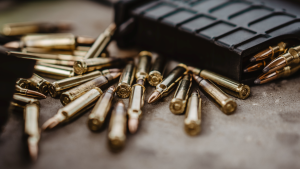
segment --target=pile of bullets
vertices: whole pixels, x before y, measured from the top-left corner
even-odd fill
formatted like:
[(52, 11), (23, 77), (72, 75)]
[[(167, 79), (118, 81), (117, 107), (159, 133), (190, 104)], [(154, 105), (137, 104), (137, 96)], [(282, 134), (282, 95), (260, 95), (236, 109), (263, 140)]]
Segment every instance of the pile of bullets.
[(244, 70), (245, 73), (248, 73), (258, 71), (262, 71), (263, 73), (253, 82), (256, 84), (262, 84), (270, 82), (276, 79), (287, 77), (288, 77), (297, 72), (300, 68), (300, 56), (299, 58), (300, 52), (300, 46), (296, 46), (288, 48), (289, 44), (285, 42), (281, 42), (274, 46), (270, 46), (269, 49), (266, 49), (252, 57), (250, 59), (251, 64), (247, 66)]
[[(92, 131), (98, 131), (104, 128), (104, 122), (107, 121), (112, 107), (113, 107), (108, 130), (108, 139), (109, 147), (114, 151), (120, 151), (125, 145), (127, 128), (132, 135), (137, 132), (138, 128), (141, 124), (142, 119), (145, 91), (147, 84), (156, 88), (148, 99), (149, 104), (156, 102), (167, 95), (177, 87), (173, 98), (170, 103), (169, 107), (171, 112), (176, 115), (185, 113), (184, 128), (187, 134), (193, 136), (201, 133), (201, 105), (200, 90), (190, 91), (193, 79), (200, 88), (202, 92), (216, 104), (224, 114), (230, 115), (236, 110), (237, 106), (236, 102), (229, 95), (242, 99), (246, 99), (250, 94), (250, 90), (249, 86), (242, 84), (228, 78), (207, 70), (203, 70), (180, 63), (166, 76), (163, 75), (166, 63), (166, 59), (162, 57), (158, 56), (152, 64), (152, 60), (153, 54), (148, 51), (140, 51), (138, 58), (138, 65), (134, 64), (133, 60), (115, 58), (102, 55), (105, 51), (106, 47), (109, 43), (116, 28), (113, 23), (95, 41), (89, 40), (91, 45), (83, 56), (75, 55), (76, 45), (80, 44), (79, 37), (72, 36), (68, 37), (51, 34), (41, 35), (37, 34), (31, 37), (31, 35), (25, 35), (21, 40), (17, 46), (23, 51), (19, 52), (8, 51), (6, 54), (34, 59), (38, 61), (34, 71), (37, 73), (28, 79), (19, 79), (16, 83), (16, 90), (12, 104), (13, 108), (24, 110), (25, 126), (25, 131), (28, 136), (28, 145), (30, 154), (33, 160), (37, 158), (38, 150), (38, 144), (40, 136), (40, 129), (38, 128), (39, 102), (36, 98), (45, 98), (48, 93), (54, 98), (59, 98), (64, 107), (58, 110), (56, 114), (42, 125), (42, 130), (49, 130), (59, 125), (67, 123), (85, 112), (89, 109), (93, 108), (87, 122), (88, 128)], [(116, 96), (122, 98), (129, 98), (129, 104), (127, 109), (122, 100), (113, 105), (113, 100)], [(49, 54), (52, 52), (59, 52), (59, 50), (68, 51), (73, 55), (59, 54)], [(59, 80), (51, 83), (40, 76), (53, 78)], [(119, 78), (118, 86), (108, 85), (118, 78)], [(38, 53), (28, 52), (32, 47), (36, 51), (44, 51), (44, 53)], [(10, 48), (15, 44), (18, 42), (10, 42)], [(104, 92), (102, 91), (106, 88), (109, 88)], [(26, 53), (23, 49), (26, 48)]]

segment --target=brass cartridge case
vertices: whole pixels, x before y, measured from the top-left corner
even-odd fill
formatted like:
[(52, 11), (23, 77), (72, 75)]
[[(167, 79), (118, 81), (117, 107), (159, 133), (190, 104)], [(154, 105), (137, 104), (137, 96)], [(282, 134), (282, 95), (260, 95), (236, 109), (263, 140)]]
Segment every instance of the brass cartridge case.
[(183, 77), (178, 86), (173, 98), (170, 103), (170, 107), (169, 105), (170, 111), (174, 114), (181, 114), (185, 111), (186, 105), (187, 100), (189, 95), (189, 91), (191, 87), (192, 83), (192, 76), (189, 74), (188, 74)]
[(134, 79), (134, 77), (136, 69), (133, 62), (129, 62), (124, 69), (119, 81), (118, 85), (116, 89), (116, 92), (118, 96), (122, 98), (128, 98), (131, 92), (131, 86)]
[(100, 98), (97, 102), (90, 115), (89, 114), (88, 126), (91, 131), (99, 131), (102, 127), (104, 123), (108, 113), (111, 108), (111, 105), (114, 97), (115, 91), (115, 87), (113, 86), (111, 86)]
[(17, 80), (16, 85), (17, 85), (25, 89), (29, 89), (30, 81), (27, 79), (21, 78)]
[(87, 51), (85, 51), (86, 48), (90, 48), (89, 47), (83, 48), (79, 46), (79, 47), (76, 48), (76, 50), (54, 50), (42, 48), (26, 47), (22, 48), (21, 51), (23, 53), (31, 53), (44, 54), (61, 55), (72, 55), (78, 57), (80, 56), (82, 58), (86, 55)]
[(119, 67), (122, 63), (121, 64), (122, 60), (121, 59), (115, 58), (109, 57), (111, 58), (95, 58), (79, 60), (75, 61), (74, 64), (73, 69), (74, 67), (74, 72), (77, 74), (82, 74), (87, 73), (92, 71), (101, 69), (109, 67)]
[(208, 70), (202, 70), (197, 68), (191, 67), (189, 67), (189, 70), (194, 74), (200, 76), (205, 79), (208, 79), (220, 86), (224, 87), (222, 88), (226, 88), (224, 91), (229, 94), (236, 97), (241, 99), (245, 99), (249, 97), (251, 91), (249, 86), (238, 82), (221, 75), (215, 73)]
[(94, 43), (91, 47), (91, 48), (84, 57), (84, 59), (95, 58), (97, 57), (104, 52), (112, 37), (116, 29), (116, 25), (115, 24), (111, 24), (102, 34), (100, 34)]
[(135, 78), (136, 76), (136, 81), (141, 80), (145, 81), (148, 77), (148, 74), (151, 63), (152, 53), (147, 51), (143, 51), (139, 53), (139, 61), (136, 71)]
[(102, 94), (102, 90), (101, 90), (97, 87), (95, 87), (87, 92), (81, 96), (76, 100), (62, 108), (58, 110), (58, 113), (53, 117), (59, 124), (64, 123), (66, 123), (83, 113), (85, 111), (89, 109), (94, 106), (97, 100)]
[(49, 91), (48, 89), (48, 85), (51, 84), (46, 80), (36, 74), (32, 74), (34, 75), (29, 79), (30, 81), (29, 89), (30, 88), (32, 90), (34, 90), (44, 94), (47, 95)]
[[(109, 73), (108, 75), (102, 76), (100, 76), (92, 80), (82, 84), (76, 87), (62, 93), (60, 99), (61, 103), (64, 105), (65, 105), (73, 101), (85, 93), (92, 89), (96, 87), (100, 87), (99, 88), (105, 85), (110, 81), (114, 79), (113, 78)], [(101, 90), (100, 88), (99, 90)]]
[(163, 75), (165, 68), (166, 59), (162, 57), (158, 57), (155, 61), (151, 70), (149, 73), (148, 79), (147, 79), (150, 85), (152, 86), (156, 86), (160, 83), (161, 83), (163, 79)]
[(59, 23), (41, 22), (26, 22), (22, 23), (13, 23), (5, 24), (2, 29), (2, 33), (7, 36), (15, 36), (27, 34), (32, 33), (45, 33), (56, 32), (62, 30), (67, 30), (71, 28), (71, 24), (69, 23)]
[(130, 119), (135, 119), (139, 120), (141, 118), (142, 112), (142, 108), (144, 104), (144, 97), (145, 87), (143, 85), (139, 84), (136, 84), (132, 86), (132, 90), (129, 101), (129, 105), (128, 110), (127, 112)]
[(55, 97), (60, 96), (60, 94), (68, 89), (79, 85), (86, 82), (94, 79), (102, 75), (103, 75), (101, 71), (93, 71), (95, 72), (88, 73), (88, 74), (71, 77), (67, 78), (54, 82), (50, 84), (49, 85), (49, 92), (51, 97)]
[(20, 52), (11, 51), (7, 52), (9, 54), (7, 55), (11, 55), (19, 57), (32, 58), (41, 59), (45, 59), (60, 60), (73, 61), (73, 62), (77, 60), (82, 59), (82, 57), (80, 56), (67, 55), (61, 54), (53, 54), (37, 53), (28, 53)]
[(55, 79), (62, 79), (75, 76), (74, 75), (74, 72), (72, 68), (64, 66), (55, 65), (43, 63), (37, 63), (39, 64), (35, 65), (35, 70), (38, 74), (43, 76), (48, 77)]
[(198, 90), (193, 92), (192, 93), (190, 97), (189, 97), (186, 111), (184, 123), (184, 126), (186, 133), (192, 136), (199, 134), (201, 131), (201, 100), (200, 95)]
[(226, 94), (220, 89), (216, 86), (207, 80), (204, 79), (199, 76), (194, 75), (194, 78), (197, 83), (210, 97), (214, 102), (220, 108), (222, 112), (226, 114), (230, 114), (234, 112), (236, 109), (237, 105), (235, 101)]
[(108, 142), (111, 149), (116, 151), (121, 149), (124, 147), (126, 139), (126, 124), (127, 120), (125, 106), (123, 102), (124, 101), (119, 101), (116, 105), (112, 113), (111, 119), (110, 120), (108, 132)]
[(13, 102), (18, 104), (24, 106), (27, 104), (35, 104), (40, 105), (39, 101), (36, 99), (23, 96), (14, 94), (13, 96), (13, 100), (12, 100)]
[(161, 83), (156, 86), (156, 91), (159, 91), (157, 92), (162, 93), (161, 96), (162, 97), (168, 95), (178, 82), (181, 80), (184, 73), (187, 72), (187, 67), (186, 65), (181, 63), (182, 64), (178, 64), (177, 67), (172, 70), (169, 74)]

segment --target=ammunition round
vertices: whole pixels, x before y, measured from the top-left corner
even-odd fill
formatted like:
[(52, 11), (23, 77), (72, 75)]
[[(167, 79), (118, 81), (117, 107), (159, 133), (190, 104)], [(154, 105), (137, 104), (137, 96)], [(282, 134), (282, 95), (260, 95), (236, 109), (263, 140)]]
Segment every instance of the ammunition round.
[(160, 57), (157, 57), (152, 67), (150, 72), (149, 73), (147, 81), (148, 79), (148, 81), (151, 86), (157, 86), (158, 84), (162, 82), (163, 78), (163, 73), (164, 71), (166, 66), (165, 65), (166, 60), (165, 58), (158, 56)]
[(129, 62), (131, 63), (128, 63), (123, 71), (123, 72), (119, 80), (118, 87), (117, 85), (116, 91), (117, 95), (122, 98), (126, 98), (130, 96), (131, 90), (131, 86), (134, 79), (135, 71), (136, 70), (133, 62)]
[(250, 93), (250, 87), (247, 85), (241, 84), (237, 87), (236, 92), (239, 94), (238, 98), (243, 99), (247, 99), (245, 98), (249, 97)]
[(186, 132), (187, 133), (192, 136), (199, 134), (201, 130), (201, 100), (200, 95), (198, 90), (195, 91), (194, 90), (188, 100), (188, 103), (186, 111), (186, 116), (184, 122), (184, 128)]

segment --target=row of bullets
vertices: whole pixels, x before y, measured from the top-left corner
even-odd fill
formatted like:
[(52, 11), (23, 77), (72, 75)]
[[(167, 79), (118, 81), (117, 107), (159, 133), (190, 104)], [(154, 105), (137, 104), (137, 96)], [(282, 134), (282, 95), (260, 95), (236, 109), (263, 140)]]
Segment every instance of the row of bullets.
[(297, 72), (300, 68), (300, 46), (296, 46), (288, 48), (289, 44), (285, 42), (281, 42), (274, 46), (269, 46), (269, 48), (262, 51), (250, 58), (250, 62), (252, 62), (244, 71), (245, 73), (259, 71), (260, 69), (263, 73), (253, 82), (256, 84), (262, 84), (270, 82), (276, 79), (287, 77), (291, 76), (292, 75)]

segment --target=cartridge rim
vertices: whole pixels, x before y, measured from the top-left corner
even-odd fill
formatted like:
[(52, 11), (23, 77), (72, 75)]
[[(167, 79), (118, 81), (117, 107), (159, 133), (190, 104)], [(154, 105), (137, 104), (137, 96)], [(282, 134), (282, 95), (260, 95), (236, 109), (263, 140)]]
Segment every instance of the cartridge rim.
[(49, 91), (48, 88), (48, 87), (50, 83), (47, 81), (45, 81), (41, 83), (40, 86), (39, 91), (38, 89), (39, 92), (44, 94), (47, 95)]
[(237, 89), (237, 91), (239, 94), (239, 98), (241, 99), (245, 99), (249, 97), (250, 93), (251, 93), (250, 88), (248, 85), (240, 84)]
[(71, 101), (71, 100), (67, 94), (62, 93), (60, 99), (61, 103), (64, 105), (66, 105), (70, 103)]
[(88, 127), (90, 130), (95, 132), (100, 130), (102, 128), (103, 122), (97, 118), (95, 117), (96, 118), (92, 118), (88, 120)]
[(130, 85), (128, 84), (123, 83), (119, 85), (118, 85), (116, 89), (116, 92), (118, 96), (122, 98), (126, 98), (130, 96), (131, 92), (131, 90), (132, 90)]
[(48, 87), (49, 92), (50, 96), (54, 98), (57, 97), (59, 92), (57, 91), (57, 87), (55, 81), (54, 83), (50, 83)]
[(87, 68), (87, 67), (84, 61), (80, 60), (79, 61), (75, 61), (74, 64), (73, 69), (74, 67), (74, 73), (76, 74), (80, 74), (80, 75), (86, 72)]
[(229, 98), (230, 99), (227, 99), (224, 103), (222, 107), (222, 112), (228, 115), (233, 113), (236, 109), (237, 108), (237, 104), (236, 103), (233, 99)]
[(200, 120), (194, 121), (189, 120), (191, 119), (185, 119), (184, 124), (185, 122), (185, 128), (184, 128), (187, 134), (191, 135), (192, 136), (198, 135), (201, 131)]
[(156, 86), (160, 83), (162, 82), (163, 78), (163, 77), (159, 71), (152, 71), (149, 73), (148, 80), (149, 84), (152, 86)]
[(175, 114), (182, 114), (184, 112), (186, 105), (186, 101), (181, 99), (175, 98), (173, 98), (170, 103), (169, 107), (172, 113)]

